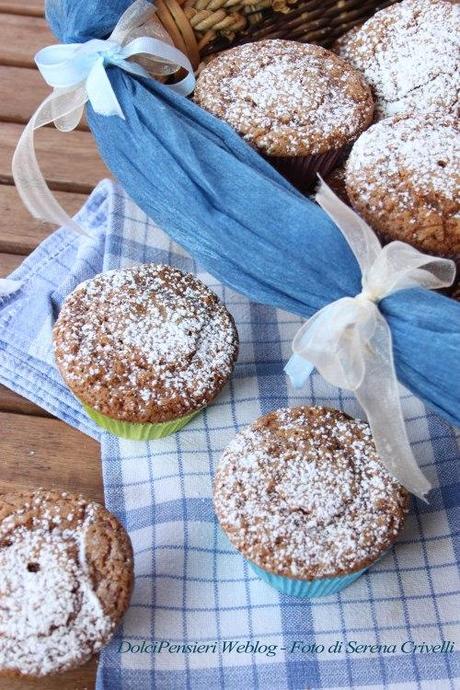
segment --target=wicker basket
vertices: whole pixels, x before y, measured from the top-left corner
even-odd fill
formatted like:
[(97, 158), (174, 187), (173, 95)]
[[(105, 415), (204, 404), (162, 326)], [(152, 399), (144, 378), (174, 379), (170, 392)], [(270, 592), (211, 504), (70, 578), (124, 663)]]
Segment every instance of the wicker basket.
[(329, 46), (340, 36), (355, 26), (360, 24), (378, 10), (393, 4), (396, 0), (379, 1), (375, 0), (156, 0), (157, 15), (177, 47), (188, 55), (194, 67), (197, 68), (201, 60), (234, 45), (269, 38), (283, 38)]

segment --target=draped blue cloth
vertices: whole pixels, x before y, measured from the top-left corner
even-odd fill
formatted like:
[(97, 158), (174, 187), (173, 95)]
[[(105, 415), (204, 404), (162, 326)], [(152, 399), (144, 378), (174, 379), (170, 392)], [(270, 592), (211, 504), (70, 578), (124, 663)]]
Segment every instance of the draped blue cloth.
[[(316, 204), (299, 193), (229, 127), (188, 100), (175, 94), (159, 83), (130, 75), (115, 67), (108, 67), (108, 75), (126, 118), (100, 116), (87, 106), (88, 120), (103, 159), (114, 175), (138, 205), (176, 241), (189, 251), (206, 269), (224, 283), (256, 301), (273, 305), (307, 317), (334, 300), (359, 293), (361, 288), (359, 267), (350, 248), (334, 224)], [(451, 423), (460, 425), (460, 303), (419, 288), (393, 294), (380, 302), (379, 307), (391, 327), (396, 370), (400, 382)], [(107, 36), (123, 12), (131, 3), (126, 0), (48, 0), (46, 10), (48, 21), (60, 41), (72, 42)]]

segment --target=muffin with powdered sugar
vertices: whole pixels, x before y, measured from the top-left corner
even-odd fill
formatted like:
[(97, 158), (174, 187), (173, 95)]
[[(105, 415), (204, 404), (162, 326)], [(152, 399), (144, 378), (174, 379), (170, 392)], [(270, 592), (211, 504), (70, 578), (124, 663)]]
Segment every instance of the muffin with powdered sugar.
[(341, 412), (321, 407), (282, 408), (263, 416), (234, 438), (223, 453), (217, 469), (214, 485), (214, 505), (220, 524), (231, 542), (249, 562), (260, 577), (283, 593), (298, 596), (321, 596), (339, 591), (350, 584), (384, 553), (397, 538), (408, 510), (409, 494), (387, 471), (380, 462), (368, 424), (348, 417)]
[(336, 42), (336, 52), (362, 73), (372, 88), (376, 104), (376, 120), (404, 112), (437, 113), (458, 117), (460, 113), (460, 6), (447, 0), (404, 0), (378, 12), (359, 28), (355, 28)]
[(123, 270), (109, 271), (83, 283), (65, 300), (54, 329), (55, 358), (63, 379), (84, 405), (88, 413), (99, 425), (120, 436), (137, 440), (162, 437), (180, 429), (198, 412), (211, 402), (230, 378), (238, 353), (238, 336), (232, 316), (209, 288), (192, 275), (166, 265), (147, 264)]
[(82, 665), (109, 641), (128, 606), (133, 584), (133, 560), (130, 540), (120, 523), (103, 507), (82, 497), (59, 491), (40, 489), (0, 495), (0, 569), (2, 574), (0, 584), (0, 674), (40, 677), (68, 670)]
[(398, 240), (406, 242), (427, 253), (453, 258), (458, 263), (460, 255), (460, 134), (458, 120), (445, 115), (403, 114), (382, 120), (363, 133), (354, 146), (346, 164), (346, 187), (349, 199), (356, 210), (385, 241)]
[(341, 159), (351, 143), (369, 126), (373, 115), (373, 101), (369, 87), (360, 73), (335, 54), (319, 46), (275, 39), (246, 44), (226, 51), (209, 62), (199, 75), (194, 95), (195, 102), (230, 125), (284, 175), (303, 191), (307, 190), (316, 179), (316, 173), (327, 174)]

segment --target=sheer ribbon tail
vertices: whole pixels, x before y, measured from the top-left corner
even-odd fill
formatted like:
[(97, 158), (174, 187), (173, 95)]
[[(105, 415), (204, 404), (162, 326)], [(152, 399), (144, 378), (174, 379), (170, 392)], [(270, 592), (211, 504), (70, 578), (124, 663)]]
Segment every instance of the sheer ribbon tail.
[(38, 108), (25, 128), (16, 147), (12, 162), (12, 173), (17, 190), (24, 204), (34, 218), (62, 226), (66, 226), (79, 233), (88, 235), (88, 232), (69, 216), (59, 203), (49, 188), (39, 166), (35, 152), (34, 139), (34, 134), (36, 130), (52, 122), (56, 119), (63, 123), (76, 112), (80, 113), (87, 99), (85, 88), (70, 91), (55, 89), (43, 102)]

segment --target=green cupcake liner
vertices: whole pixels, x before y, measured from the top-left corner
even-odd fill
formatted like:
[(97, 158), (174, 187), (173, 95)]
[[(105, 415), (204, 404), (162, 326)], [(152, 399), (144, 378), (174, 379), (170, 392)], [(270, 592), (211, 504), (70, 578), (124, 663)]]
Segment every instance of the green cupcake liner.
[(261, 568), (252, 562), (248, 560), (248, 564), (261, 579), (279, 591), (284, 594), (301, 598), (310, 598), (327, 596), (338, 592), (349, 586), (365, 572), (367, 568), (361, 570), (347, 575), (330, 578), (320, 578), (312, 580), (299, 580), (274, 574)]
[(137, 441), (142, 441), (158, 439), (166, 437), (178, 431), (188, 424), (191, 420), (200, 410), (194, 412), (186, 416), (181, 417), (171, 421), (160, 423), (135, 423), (117, 420), (103, 414), (81, 401), (84, 408), (89, 417), (92, 419), (101, 427), (115, 435), (122, 438)]

